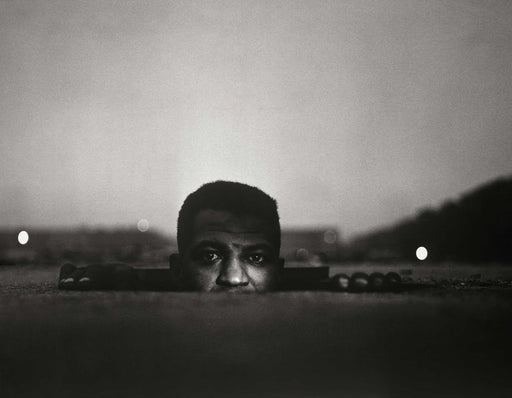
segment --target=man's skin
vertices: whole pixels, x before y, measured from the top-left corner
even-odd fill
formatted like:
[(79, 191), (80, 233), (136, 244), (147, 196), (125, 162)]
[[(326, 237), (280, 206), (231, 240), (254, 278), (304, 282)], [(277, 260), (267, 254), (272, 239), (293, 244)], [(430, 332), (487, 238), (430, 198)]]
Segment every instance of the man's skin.
[(241, 292), (264, 292), (278, 289), (284, 259), (279, 258), (279, 249), (272, 241), (270, 227), (263, 221), (255, 217), (244, 215), (238, 216), (227, 211), (206, 209), (199, 212), (193, 219), (193, 233), (185, 248), (184, 252), (170, 256), (171, 272), (163, 273), (153, 269), (139, 269), (135, 270), (128, 266), (119, 264), (111, 265), (93, 265), (79, 269), (63, 266), (59, 280), (59, 287), (67, 289), (87, 289), (106, 288), (123, 289), (138, 288), (143, 289), (162, 288), (162, 284), (154, 278), (164, 279), (169, 288), (179, 290)]
[(275, 290), (278, 286), (280, 274), (285, 261), (279, 257), (279, 249), (272, 241), (270, 227), (263, 221), (251, 216), (237, 216), (227, 211), (211, 210), (201, 210), (194, 218), (192, 236), (184, 252), (178, 257), (171, 257), (176, 263), (170, 266), (180, 271), (184, 288), (198, 291), (261, 292)]

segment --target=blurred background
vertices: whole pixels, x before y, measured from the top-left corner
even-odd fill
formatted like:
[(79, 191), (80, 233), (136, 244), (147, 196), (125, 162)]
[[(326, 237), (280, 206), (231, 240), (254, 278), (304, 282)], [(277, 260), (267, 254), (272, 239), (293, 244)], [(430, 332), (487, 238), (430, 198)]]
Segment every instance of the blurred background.
[[(511, 397), (512, 317), (512, 266), (512, 235), (512, 1), (506, 0), (153, 0), (149, 1), (113, 0), (0, 0), (0, 321), (0, 397), (8, 397), (294, 397)], [(83, 265), (115, 261), (137, 266), (166, 266), (169, 253), (175, 251), (176, 219), (183, 200), (203, 183), (223, 178), (258, 186), (277, 200), (283, 229), (282, 254), (290, 266), (330, 265), (330, 273), (398, 271), (406, 288), (398, 292), (347, 293), (295, 291), (256, 296), (143, 291), (70, 291), (57, 289), (58, 266), (66, 262)], [(408, 289), (417, 282), (432, 289)]]
[(162, 264), (175, 248), (176, 216), (185, 197), (205, 182), (221, 179), (239, 181), (258, 186), (277, 199), (283, 227), (283, 256), (290, 262), (317, 265), (326, 263), (415, 261), (512, 264), (512, 4), (507, 1), (283, 1), (135, 2), (131, 1), (46, 2), (0, 1), (0, 264), (122, 261), (135, 264)]

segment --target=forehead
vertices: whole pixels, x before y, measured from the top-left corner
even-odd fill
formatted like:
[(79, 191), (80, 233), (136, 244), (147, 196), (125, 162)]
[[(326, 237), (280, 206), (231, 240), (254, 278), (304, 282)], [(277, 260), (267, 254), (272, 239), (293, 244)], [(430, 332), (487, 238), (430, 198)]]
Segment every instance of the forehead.
[(193, 244), (205, 239), (215, 238), (224, 240), (234, 239), (251, 242), (271, 243), (271, 229), (267, 222), (256, 217), (245, 215), (236, 215), (227, 211), (207, 209), (199, 212), (194, 218), (192, 232), (191, 243)]

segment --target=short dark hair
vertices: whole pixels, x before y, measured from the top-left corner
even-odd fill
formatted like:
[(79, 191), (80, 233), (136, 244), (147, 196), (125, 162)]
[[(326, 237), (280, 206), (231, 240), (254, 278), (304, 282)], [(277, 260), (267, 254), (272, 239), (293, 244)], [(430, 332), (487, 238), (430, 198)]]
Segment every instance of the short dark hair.
[(177, 231), (178, 251), (183, 254), (191, 237), (192, 233), (194, 217), (201, 211), (206, 209), (227, 211), (238, 216), (252, 216), (262, 220), (268, 223), (272, 241), (276, 246), (277, 251), (279, 251), (281, 242), (281, 232), (276, 200), (261, 190), (256, 187), (236, 182), (226, 181), (215, 181), (203, 185), (185, 199), (178, 216)]

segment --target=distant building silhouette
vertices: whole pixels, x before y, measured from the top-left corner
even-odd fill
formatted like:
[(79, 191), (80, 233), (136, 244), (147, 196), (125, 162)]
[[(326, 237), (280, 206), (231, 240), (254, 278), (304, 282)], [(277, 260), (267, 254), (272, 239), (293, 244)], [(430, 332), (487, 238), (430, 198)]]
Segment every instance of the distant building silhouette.
[(303, 262), (312, 265), (317, 265), (331, 261), (336, 261), (339, 259), (340, 241), (340, 235), (335, 227), (326, 228), (304, 229), (293, 229), (283, 230), (282, 235), (282, 239), (281, 256), (289, 262)]
[(44, 264), (59, 264), (65, 261), (77, 263), (114, 262), (121, 262), (143, 264), (166, 263), (170, 253), (176, 250), (176, 243), (170, 238), (153, 231), (141, 232), (135, 229), (97, 229), (81, 228), (62, 230), (30, 230), (30, 241), (25, 245), (20, 245), (17, 240), (18, 230), (8, 230), (0, 231), (0, 265), (29, 263)]

